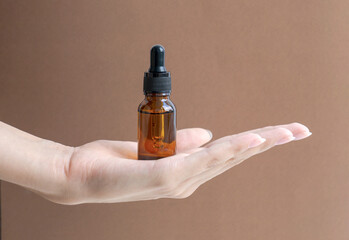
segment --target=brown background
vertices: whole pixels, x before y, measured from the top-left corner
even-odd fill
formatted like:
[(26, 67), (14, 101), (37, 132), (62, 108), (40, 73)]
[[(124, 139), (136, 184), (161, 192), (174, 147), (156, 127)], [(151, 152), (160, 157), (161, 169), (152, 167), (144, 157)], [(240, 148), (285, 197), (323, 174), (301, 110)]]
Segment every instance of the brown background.
[(295, 240), (349, 239), (349, 170), (348, 153), (349, 128), (348, 85), (349, 65), (349, 4), (348, 0), (328, 1), (281, 0), (151, 1), (134, 0), (128, 1), (0, 1), (0, 2), (0, 120), (36, 135), (70, 145), (78, 145), (98, 139), (136, 140), (136, 109), (142, 98), (142, 77), (149, 64), (149, 49), (155, 43), (163, 44), (167, 51), (166, 65), (173, 75), (173, 100), (178, 110), (178, 128), (201, 127), (211, 129), (215, 138), (261, 126), (298, 121), (309, 126), (314, 135), (309, 139), (279, 147), (251, 159), (204, 185), (188, 199), (116, 204), (91, 204), (75, 206), (64, 206), (51, 203), (20, 187), (7, 183), (2, 183), (3, 240), (32, 239), (103, 240), (126, 239), (188, 239)]

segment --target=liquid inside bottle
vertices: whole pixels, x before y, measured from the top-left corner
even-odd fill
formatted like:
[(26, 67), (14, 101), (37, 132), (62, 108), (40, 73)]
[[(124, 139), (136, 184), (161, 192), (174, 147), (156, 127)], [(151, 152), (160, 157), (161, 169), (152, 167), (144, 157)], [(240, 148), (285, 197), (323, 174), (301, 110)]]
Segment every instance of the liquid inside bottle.
[(151, 113), (139, 112), (139, 132), (138, 159), (143, 160), (155, 160), (161, 158), (170, 156), (175, 154), (176, 144), (176, 133), (174, 124), (175, 114), (174, 112), (162, 113)]

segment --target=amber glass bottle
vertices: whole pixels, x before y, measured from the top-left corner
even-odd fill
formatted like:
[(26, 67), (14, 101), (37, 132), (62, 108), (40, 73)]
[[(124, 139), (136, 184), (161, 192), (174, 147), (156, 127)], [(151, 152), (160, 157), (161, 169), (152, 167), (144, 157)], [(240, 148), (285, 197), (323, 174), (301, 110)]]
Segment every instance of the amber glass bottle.
[(170, 73), (166, 71), (164, 64), (164, 48), (160, 45), (154, 45), (151, 50), (151, 65), (148, 72), (145, 72), (144, 79), (144, 90), (145, 98), (138, 107), (138, 160), (155, 160), (161, 158), (170, 156), (176, 154), (176, 110), (174, 104), (170, 101), (171, 85), (171, 80)]

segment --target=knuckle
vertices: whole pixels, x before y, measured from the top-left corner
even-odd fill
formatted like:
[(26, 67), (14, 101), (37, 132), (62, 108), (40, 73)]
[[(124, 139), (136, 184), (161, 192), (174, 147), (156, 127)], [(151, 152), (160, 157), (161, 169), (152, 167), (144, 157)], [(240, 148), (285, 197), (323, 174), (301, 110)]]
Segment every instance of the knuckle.
[(290, 124), (291, 129), (300, 131), (309, 132), (309, 129), (307, 127), (300, 123), (296, 122)]
[(178, 196), (178, 198), (183, 199), (190, 197), (196, 190), (198, 188), (193, 188), (195, 189), (191, 189), (183, 192)]
[(294, 122), (290, 124), (290, 126), (295, 127), (303, 127), (303, 125), (297, 122)]
[(239, 138), (233, 137), (229, 141), (231, 149), (232, 149), (232, 153), (234, 156), (244, 151), (246, 147), (245, 146), (244, 144), (240, 144), (242, 143), (238, 140), (240, 139), (242, 140), (247, 138), (249, 137), (253, 137), (256, 135), (251, 133), (252, 134), (250, 134), (239, 136)]
[(230, 135), (228, 138), (229, 142), (232, 144), (234, 144), (236, 142), (236, 138), (243, 136), (244, 135)]
[(274, 126), (268, 126), (261, 129), (263, 130), (267, 130), (268, 132), (268, 130), (272, 130), (276, 127)]
[(181, 195), (180, 198), (183, 199), (190, 197), (193, 193), (194, 192), (189, 191), (191, 192), (187, 192)]
[(174, 189), (171, 194), (172, 198), (174, 198), (181, 199), (183, 194), (183, 192), (178, 189)]
[(292, 137), (292, 132), (291, 131), (287, 129), (282, 127), (278, 127), (277, 130), (280, 134), (284, 135), (289, 136), (291, 135)]
[(212, 148), (208, 148), (205, 150), (208, 156), (209, 156), (209, 160), (207, 164), (207, 168), (210, 168), (216, 166), (220, 164), (221, 160), (219, 157)]
[(161, 187), (160, 191), (160, 195), (163, 197), (168, 198), (178, 198), (178, 197), (180, 194), (179, 189), (178, 191), (177, 187), (173, 186), (169, 187), (171, 186), (167, 186), (165, 187)]
[(237, 153), (241, 153), (245, 148), (244, 149), (244, 145), (240, 144), (238, 144), (235, 142), (236, 143), (231, 143), (233, 152), (233, 155), (236, 155)]

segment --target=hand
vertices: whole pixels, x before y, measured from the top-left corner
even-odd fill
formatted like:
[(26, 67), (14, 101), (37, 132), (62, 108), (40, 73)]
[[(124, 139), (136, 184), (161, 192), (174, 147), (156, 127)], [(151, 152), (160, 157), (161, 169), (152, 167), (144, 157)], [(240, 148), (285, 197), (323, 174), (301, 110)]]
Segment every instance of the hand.
[(127, 202), (163, 198), (184, 198), (189, 196), (201, 185), (207, 181), (233, 167), (250, 157), (267, 150), (274, 146), (305, 138), (311, 135), (308, 128), (298, 123), (293, 124), (262, 128), (222, 138), (210, 143), (204, 147), (199, 147), (211, 140), (211, 135), (209, 131), (199, 128), (180, 130), (177, 134), (177, 146), (178, 154), (173, 156), (154, 161), (146, 160), (136, 160), (137, 154), (137, 144), (133, 142), (99, 140), (75, 148), (71, 155), (61, 167), (66, 179), (65, 190), (59, 197), (38, 193), (52, 201), (64, 204)]

